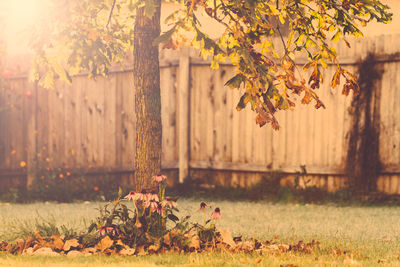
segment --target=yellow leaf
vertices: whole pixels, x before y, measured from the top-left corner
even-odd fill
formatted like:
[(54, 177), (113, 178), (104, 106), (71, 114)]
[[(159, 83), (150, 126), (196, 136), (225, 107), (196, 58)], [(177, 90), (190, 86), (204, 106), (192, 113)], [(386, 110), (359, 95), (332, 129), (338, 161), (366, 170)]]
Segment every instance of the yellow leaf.
[(80, 244), (79, 243), (77, 239), (68, 239), (70, 240), (66, 240), (64, 244), (63, 249), (64, 251), (68, 251), (73, 247), (79, 247)]
[(94, 247), (98, 250), (102, 251), (102, 252), (109, 248), (113, 245), (114, 241), (112, 240), (111, 239), (109, 236), (106, 236)]

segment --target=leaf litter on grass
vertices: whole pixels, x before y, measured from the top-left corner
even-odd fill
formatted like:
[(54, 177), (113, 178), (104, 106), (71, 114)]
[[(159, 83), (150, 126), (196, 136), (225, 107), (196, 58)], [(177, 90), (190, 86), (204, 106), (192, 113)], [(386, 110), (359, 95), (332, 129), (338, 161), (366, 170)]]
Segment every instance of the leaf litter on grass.
[(169, 233), (159, 240), (157, 240), (152, 244), (145, 246), (131, 247), (123, 242), (119, 236), (104, 236), (98, 243), (94, 244), (86, 241), (83, 235), (79, 236), (61, 236), (57, 234), (47, 237), (43, 237), (38, 230), (34, 235), (25, 240), (19, 239), (14, 242), (8, 242), (4, 241), (0, 242), (0, 251), (16, 255), (20, 254), (29, 255), (66, 255), (70, 256), (99, 254), (97, 255), (118, 255), (125, 256), (142, 255), (172, 252), (187, 253), (216, 252), (221, 251), (235, 253), (246, 252), (244, 253), (275, 254), (294, 252), (310, 254), (316, 250), (320, 243), (317, 241), (306, 243), (302, 241), (292, 244), (287, 244), (281, 243), (276, 239), (264, 241), (259, 241), (256, 239), (251, 239), (243, 241), (239, 238), (233, 238), (230, 232), (226, 230), (222, 230), (216, 233), (216, 238), (212, 240), (202, 239), (194, 232), (183, 236), (187, 239), (175, 242), (174, 237), (178, 236), (178, 233), (173, 234)]

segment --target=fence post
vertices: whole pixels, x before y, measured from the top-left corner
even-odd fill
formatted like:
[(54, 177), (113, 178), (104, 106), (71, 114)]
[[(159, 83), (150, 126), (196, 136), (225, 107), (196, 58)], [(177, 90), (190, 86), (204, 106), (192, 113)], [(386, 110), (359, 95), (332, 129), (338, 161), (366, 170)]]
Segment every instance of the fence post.
[(33, 101), (24, 106), (24, 109), (26, 109), (28, 114), (29, 114), (29, 118), (24, 118), (27, 120), (22, 123), (27, 124), (27, 130), (24, 137), (28, 140), (26, 141), (27, 145), (27, 176), (26, 187), (29, 188), (33, 182), (36, 177), (37, 171), (37, 163), (35, 159), (37, 156), (38, 151), (37, 148), (38, 141), (37, 128), (37, 114), (38, 102), (37, 104), (38, 98), (38, 82), (31, 83), (26, 79), (33, 93), (34, 98)]
[(179, 61), (178, 78), (179, 76), (178, 85), (178, 104), (177, 108), (178, 118), (178, 137), (179, 159), (179, 181), (181, 184), (189, 174), (189, 126), (190, 128), (189, 120), (190, 116), (189, 112), (190, 94), (189, 96), (190, 84), (190, 51), (188, 47), (183, 47), (180, 51)]

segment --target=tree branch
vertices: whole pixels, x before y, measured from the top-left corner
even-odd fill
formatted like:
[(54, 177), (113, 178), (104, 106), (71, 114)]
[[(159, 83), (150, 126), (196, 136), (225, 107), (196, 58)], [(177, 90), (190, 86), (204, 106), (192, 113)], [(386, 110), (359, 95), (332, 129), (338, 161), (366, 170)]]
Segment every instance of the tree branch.
[(109, 25), (109, 24), (111, 21), (113, 10), (115, 6), (116, 2), (116, 0), (114, 0), (112, 4), (111, 10), (110, 11), (108, 20), (106, 26), (107, 29)]

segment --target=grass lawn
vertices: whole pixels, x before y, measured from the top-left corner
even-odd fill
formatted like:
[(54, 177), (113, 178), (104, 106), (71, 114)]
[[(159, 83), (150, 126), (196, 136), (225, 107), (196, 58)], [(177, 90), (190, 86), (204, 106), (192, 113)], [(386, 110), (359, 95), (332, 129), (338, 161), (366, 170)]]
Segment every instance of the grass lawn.
[[(254, 264), (258, 266), (278, 266), (282, 264), (296, 264), (302, 266), (310, 266), (354, 264), (360, 263), (364, 266), (376, 266), (380, 261), (383, 265), (400, 266), (400, 207), (340, 207), (333, 205), (313, 205), (275, 204), (264, 202), (253, 202), (241, 201), (235, 202), (221, 201), (208, 204), (220, 207), (223, 217), (218, 223), (218, 228), (230, 230), (235, 235), (241, 235), (245, 238), (252, 237), (262, 240), (268, 240), (277, 235), (280, 241), (293, 243), (302, 240), (307, 242), (314, 239), (321, 242), (320, 249), (311, 254), (290, 253), (265, 255), (249, 254), (210, 253), (180, 255), (174, 254), (156, 255), (137, 257), (111, 257), (97, 256), (74, 258), (58, 257), (20, 256), (0, 255), (0, 266), (97, 266), (101, 265), (114, 266), (248, 266)], [(19, 204), (0, 205), (0, 240), (12, 240), (26, 234), (35, 229), (37, 223), (49, 222), (58, 226), (64, 225), (77, 231), (83, 231), (97, 215), (97, 209), (103, 203), (75, 204), (47, 204), (40, 203), (23, 205)], [(186, 199), (180, 199), (178, 203), (180, 210), (179, 216), (192, 215), (192, 221), (203, 221), (202, 215), (196, 212), (200, 200)], [(344, 253), (334, 254), (340, 249)]]

